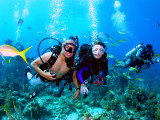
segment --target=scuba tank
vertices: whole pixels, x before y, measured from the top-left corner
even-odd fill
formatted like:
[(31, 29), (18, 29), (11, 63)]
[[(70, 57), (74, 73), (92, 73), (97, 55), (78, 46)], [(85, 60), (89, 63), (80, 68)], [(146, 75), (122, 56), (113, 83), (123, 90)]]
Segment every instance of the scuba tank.
[(133, 55), (134, 53), (135, 55), (137, 51), (141, 46), (142, 48), (142, 44), (140, 44), (138, 45), (127, 53), (125, 55), (126, 59), (127, 58)]

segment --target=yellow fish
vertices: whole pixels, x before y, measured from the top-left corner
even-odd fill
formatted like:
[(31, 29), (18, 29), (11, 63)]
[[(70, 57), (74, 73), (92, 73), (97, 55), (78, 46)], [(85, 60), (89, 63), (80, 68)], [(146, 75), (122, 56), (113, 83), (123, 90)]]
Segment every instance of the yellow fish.
[(127, 40), (125, 39), (121, 39), (116, 42), (120, 43), (127, 42)]
[(137, 71), (138, 73), (138, 69), (135, 67), (131, 67), (130, 66), (129, 71)]
[(115, 93), (111, 90), (109, 90), (109, 94), (110, 93), (114, 95)]
[(2, 64), (5, 65), (3, 64), (7, 63), (11, 64), (10, 60), (11, 62), (11, 58), (7, 60), (2, 56), (3, 59)]
[(153, 60), (159, 57), (160, 57), (160, 54), (154, 54), (153, 58), (151, 59)]
[(15, 106), (14, 101), (13, 100), (13, 105), (15, 110), (19, 115), (20, 113), (19, 109)]
[(126, 32), (122, 32), (118, 31), (118, 35), (122, 34), (126, 34)]
[(143, 78), (135, 78), (135, 80), (141, 81), (145, 81), (144, 80)]
[(14, 120), (14, 119), (11, 115), (7, 110), (5, 104), (4, 106), (2, 105), (3, 108), (10, 120)]
[(111, 79), (111, 76), (109, 75), (106, 76), (108, 81), (108, 79)]
[(125, 62), (117, 60), (116, 63), (121, 64)]
[(108, 44), (112, 47), (115, 46), (119, 46), (119, 42), (118, 44), (117, 42), (113, 44)]
[(115, 58), (115, 56), (113, 55), (108, 53), (107, 56), (107, 57), (111, 58)]
[(117, 46), (121, 43), (127, 42), (127, 40), (126, 39), (122, 39), (120, 40), (116, 40), (116, 43), (112, 44), (108, 44), (112, 47), (115, 46)]
[(25, 56), (26, 53), (32, 46), (22, 51), (19, 51), (15, 48), (9, 45), (4, 45), (0, 46), (0, 55), (3, 56), (7, 56), (14, 57), (18, 55), (22, 57), (27, 64), (28, 64), (28, 63)]
[(106, 40), (115, 40), (112, 38), (106, 38)]
[(127, 74), (129, 73), (125, 73), (123, 72), (124, 79), (131, 79), (129, 80), (134, 79), (132, 77)]

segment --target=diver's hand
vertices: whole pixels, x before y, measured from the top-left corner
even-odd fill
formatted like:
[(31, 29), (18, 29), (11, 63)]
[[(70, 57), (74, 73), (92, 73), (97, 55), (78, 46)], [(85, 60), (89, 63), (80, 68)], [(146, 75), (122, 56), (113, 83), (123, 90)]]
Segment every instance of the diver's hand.
[(155, 62), (155, 63), (159, 63), (160, 61), (158, 58)]
[(150, 65), (151, 65), (149, 61), (145, 60), (144, 59), (144, 64), (146, 64), (148, 69), (149, 67), (150, 69)]
[(56, 80), (56, 75), (54, 74), (49, 73), (51, 72), (44, 72), (42, 75), (42, 77), (46, 78), (48, 80)]
[(72, 99), (77, 99), (79, 97), (80, 91), (81, 90), (77, 89), (74, 95), (74, 98)]
[(80, 91), (82, 95), (83, 94), (88, 94), (88, 88), (83, 84), (82, 83)]
[(144, 60), (144, 64), (148, 64), (150, 63), (146, 60)]

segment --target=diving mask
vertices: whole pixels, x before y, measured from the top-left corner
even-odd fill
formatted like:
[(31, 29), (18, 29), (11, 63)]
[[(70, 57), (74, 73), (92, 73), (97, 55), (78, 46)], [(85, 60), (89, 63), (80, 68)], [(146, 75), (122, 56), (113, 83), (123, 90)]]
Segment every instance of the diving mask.
[(92, 53), (95, 54), (104, 54), (105, 50), (103, 47), (99, 46), (97, 47), (93, 47), (92, 49)]
[(76, 46), (72, 43), (65, 43), (64, 46), (65, 51), (69, 52), (70, 53), (75, 53), (76, 52), (76, 48), (75, 50)]

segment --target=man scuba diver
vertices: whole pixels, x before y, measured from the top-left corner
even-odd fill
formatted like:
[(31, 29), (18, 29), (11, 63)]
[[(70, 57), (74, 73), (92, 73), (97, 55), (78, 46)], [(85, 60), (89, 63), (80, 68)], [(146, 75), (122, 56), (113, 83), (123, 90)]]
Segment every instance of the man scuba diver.
[[(108, 71), (108, 61), (106, 57), (107, 55), (106, 51), (106, 47), (104, 43), (102, 43), (98, 38), (97, 40), (93, 42), (89, 49), (88, 53), (83, 55), (80, 59), (79, 57), (79, 64), (77, 66), (77, 76), (80, 82), (81, 86), (80, 92), (85, 95), (89, 94), (88, 93), (88, 89), (89, 89), (90, 89), (91, 85), (94, 81), (94, 76), (100, 75), (101, 70), (102, 71), (102, 75), (101, 82), (102, 80), (103, 84), (106, 84), (106, 78)], [(90, 87), (88, 88), (87, 89), (86, 84), (89, 83), (90, 83)], [(91, 77), (91, 79), (89, 82), (89, 77)], [(80, 50), (81, 52), (81, 47)]]
[[(72, 73), (71, 76), (77, 89), (74, 95), (74, 99), (78, 99), (80, 90), (79, 85), (76, 76), (76, 74), (73, 69), (74, 59), (75, 55), (79, 45), (78, 41), (78, 37), (77, 35), (75, 39), (73, 36), (70, 36), (70, 38), (62, 43), (62, 44), (58, 53), (56, 53), (56, 50), (54, 50), (50, 52), (48, 52), (39, 57), (31, 63), (32, 68), (38, 73), (37, 75), (33, 76), (31, 73), (29, 68), (26, 69), (26, 76), (29, 80), (29, 83), (34, 86), (35, 86), (44, 82), (51, 82), (55, 81), (58, 84), (64, 77), (68, 72)], [(45, 70), (45, 68), (48, 68), (48, 70)]]
[(152, 48), (152, 45), (150, 44), (144, 45), (143, 43), (138, 45), (130, 51), (125, 55), (125, 58), (123, 62), (115, 64), (114, 66), (117, 67), (125, 68), (129, 66), (132, 67), (137, 67), (135, 68), (139, 71), (136, 72), (140, 72), (140, 71), (143, 65), (148, 65), (145, 67), (149, 68), (152, 63), (153, 65), (152, 57), (154, 56), (154, 52)]

